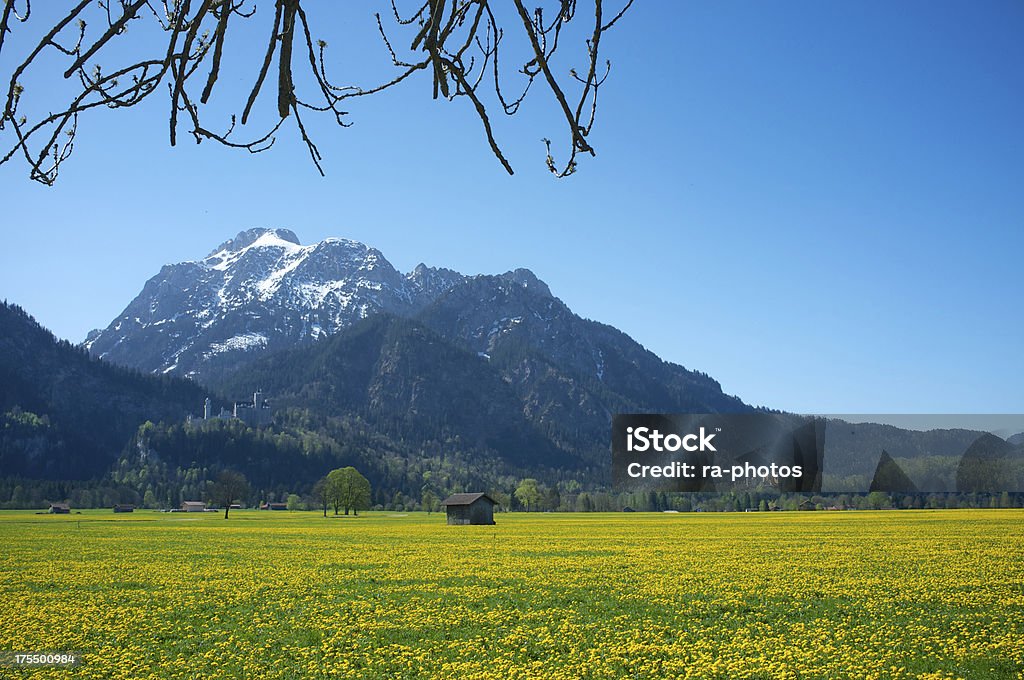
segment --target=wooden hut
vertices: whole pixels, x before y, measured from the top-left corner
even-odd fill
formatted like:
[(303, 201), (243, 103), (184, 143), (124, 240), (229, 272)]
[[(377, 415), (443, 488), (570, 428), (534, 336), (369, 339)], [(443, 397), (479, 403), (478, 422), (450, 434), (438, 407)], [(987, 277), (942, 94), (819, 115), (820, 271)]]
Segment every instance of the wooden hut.
[(134, 512), (134, 506), (130, 504), (118, 504), (113, 507), (113, 513), (130, 513)]
[(440, 504), (446, 508), (447, 518), (447, 525), (494, 525), (493, 512), (496, 502), (484, 493), (455, 493)]
[(51, 514), (70, 514), (70, 507), (68, 503), (50, 503), (49, 512)]
[(181, 505), (181, 510), (187, 512), (205, 512), (207, 503), (199, 501), (184, 501)]

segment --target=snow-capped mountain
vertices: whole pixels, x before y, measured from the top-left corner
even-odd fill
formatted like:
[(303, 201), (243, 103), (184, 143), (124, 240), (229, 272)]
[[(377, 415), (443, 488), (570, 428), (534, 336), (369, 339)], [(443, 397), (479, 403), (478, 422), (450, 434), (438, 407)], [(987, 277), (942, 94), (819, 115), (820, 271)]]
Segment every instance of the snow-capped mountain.
[(410, 274), (399, 273), (377, 250), (353, 241), (332, 238), (304, 247), (289, 230), (252, 229), (221, 245), (203, 260), (165, 266), (107, 329), (91, 333), (86, 345), (93, 356), (146, 371), (191, 376), (219, 394), (239, 396), (257, 384), (274, 394), (275, 404), (327, 417), (354, 413), (387, 436), (424, 444), (453, 437), (521, 464), (526, 451), (557, 465), (605, 465), (608, 429), (612, 413), (653, 412), (731, 412), (751, 409), (708, 376), (662, 360), (619, 330), (576, 315), (529, 270), (519, 269), (499, 275), (466, 276), (450, 270), (419, 265)]
[(519, 269), (499, 275), (466, 276), (447, 269), (419, 265), (409, 274), (398, 273), (379, 251), (357, 242), (332, 238), (304, 247), (288, 229), (249, 229), (218, 247), (203, 260), (165, 266), (106, 330), (92, 332), (85, 345), (93, 356), (148, 372), (186, 375), (211, 386), (224, 385), (231, 375), (278, 350), (318, 346), (321, 339), (347, 331), (369, 317), (384, 316), (410, 319), (478, 362), (485, 362), (516, 394), (524, 414), (547, 427), (577, 429), (586, 421), (594, 432), (602, 432), (612, 412), (697, 410), (722, 411), (750, 408), (724, 392), (710, 376), (663, 361), (617, 329), (577, 316), (529, 270)]
[(453, 271), (419, 266), (407, 276), (398, 272), (379, 251), (356, 241), (332, 238), (306, 246), (288, 229), (251, 229), (222, 244), (202, 260), (164, 266), (131, 303), (105, 330), (91, 332), (85, 344), (90, 353), (118, 364), (132, 366), (148, 372), (199, 375), (211, 367), (230, 368), (264, 350), (282, 349), (330, 335), (358, 320), (382, 311), (406, 316), (427, 305), (452, 286), (466, 278)]

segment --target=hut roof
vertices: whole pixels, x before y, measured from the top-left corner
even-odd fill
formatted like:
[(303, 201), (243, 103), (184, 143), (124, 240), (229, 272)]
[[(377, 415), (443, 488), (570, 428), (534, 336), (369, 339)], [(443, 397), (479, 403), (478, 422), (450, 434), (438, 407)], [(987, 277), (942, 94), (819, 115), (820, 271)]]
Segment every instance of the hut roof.
[(441, 505), (446, 506), (457, 506), (470, 505), (481, 498), (486, 498), (491, 504), (496, 504), (496, 501), (484, 493), (457, 493), (452, 495), (442, 502)]

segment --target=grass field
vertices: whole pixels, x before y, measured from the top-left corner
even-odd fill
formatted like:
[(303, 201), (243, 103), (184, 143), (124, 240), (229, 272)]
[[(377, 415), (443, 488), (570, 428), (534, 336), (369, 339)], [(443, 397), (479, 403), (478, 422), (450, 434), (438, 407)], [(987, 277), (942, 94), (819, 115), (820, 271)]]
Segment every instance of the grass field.
[(80, 652), (84, 661), (75, 669), (0, 669), (0, 677), (69, 678), (730, 678), (1024, 678), (1024, 511), (986, 511), (694, 514), (498, 514), (495, 527), (448, 527), (441, 515), (371, 513), (358, 518), (324, 519), (315, 513), (242, 512), (200, 515), (90, 511), (68, 517), (0, 512), (0, 650)]

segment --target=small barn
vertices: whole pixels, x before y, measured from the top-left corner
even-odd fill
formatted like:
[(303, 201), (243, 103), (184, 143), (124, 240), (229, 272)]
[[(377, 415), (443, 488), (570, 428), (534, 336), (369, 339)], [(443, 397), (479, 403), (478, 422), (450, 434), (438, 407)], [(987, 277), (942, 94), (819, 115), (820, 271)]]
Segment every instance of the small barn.
[(113, 513), (130, 513), (134, 512), (134, 506), (130, 504), (118, 504), (113, 507)]
[(496, 502), (485, 493), (456, 493), (444, 500), (441, 505), (446, 508), (447, 518), (447, 525), (494, 525), (493, 513)]
[(187, 512), (205, 512), (207, 503), (199, 501), (184, 501), (181, 505), (181, 510)]
[(51, 514), (70, 514), (70, 507), (68, 503), (50, 503), (49, 512)]

